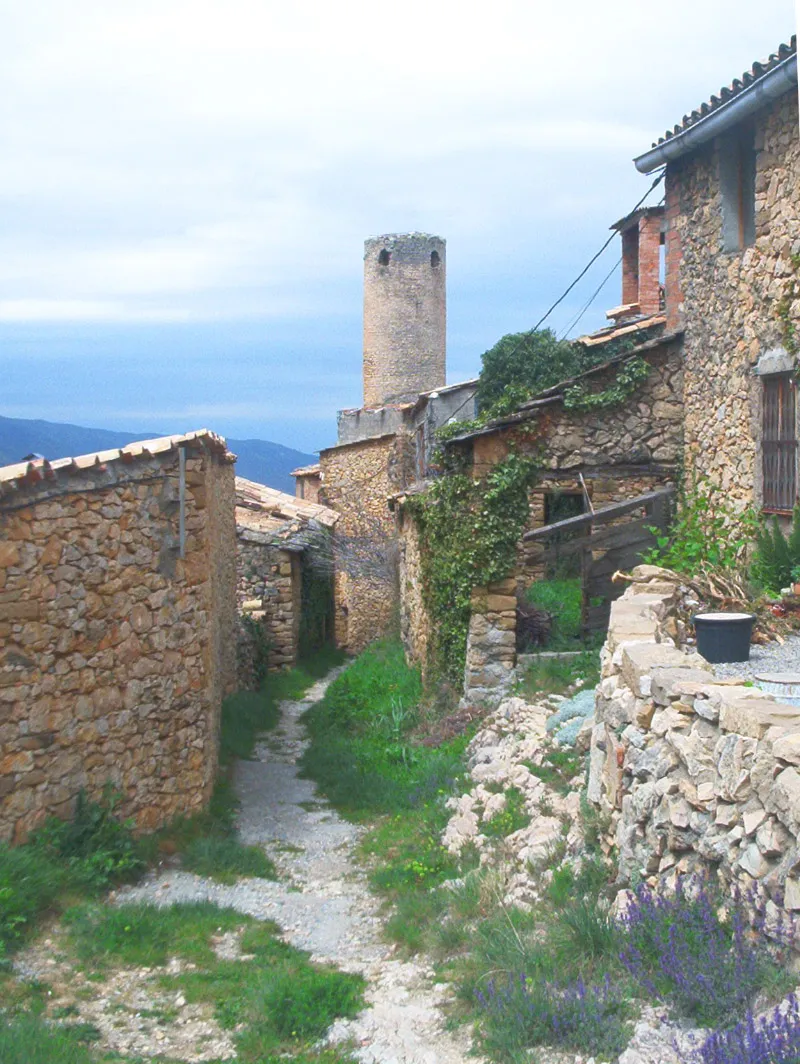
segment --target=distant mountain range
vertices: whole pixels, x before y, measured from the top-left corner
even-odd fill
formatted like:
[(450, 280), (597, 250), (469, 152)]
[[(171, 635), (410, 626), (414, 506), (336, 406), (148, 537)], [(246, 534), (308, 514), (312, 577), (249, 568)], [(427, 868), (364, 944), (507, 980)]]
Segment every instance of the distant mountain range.
[[(123, 446), (128, 443), (167, 434), (144, 431), (129, 433), (35, 420), (9, 418), (0, 416), (0, 466), (20, 461), (29, 453), (37, 453), (49, 459), (80, 455)], [(273, 442), (257, 439), (239, 440), (226, 437), (230, 450), (237, 454), (236, 471), (238, 475), (294, 495), (294, 479), (289, 475), (293, 468), (318, 462), (317, 456), (298, 451)]]

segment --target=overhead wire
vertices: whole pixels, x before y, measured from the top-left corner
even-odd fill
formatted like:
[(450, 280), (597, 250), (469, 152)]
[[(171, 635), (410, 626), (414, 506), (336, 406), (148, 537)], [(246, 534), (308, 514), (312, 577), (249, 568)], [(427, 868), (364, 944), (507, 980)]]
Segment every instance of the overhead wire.
[(561, 334), (559, 339), (564, 340), (571, 331), (579, 322), (618, 268), (622, 261), (622, 255), (620, 257), (595, 290), (588, 300), (583, 306), (575, 317)]

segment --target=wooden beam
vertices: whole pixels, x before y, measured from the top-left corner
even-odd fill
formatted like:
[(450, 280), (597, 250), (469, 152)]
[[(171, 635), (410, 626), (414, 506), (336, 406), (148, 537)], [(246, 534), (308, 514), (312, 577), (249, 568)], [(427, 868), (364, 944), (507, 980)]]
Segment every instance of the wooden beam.
[(542, 540), (560, 532), (575, 531), (593, 524), (603, 524), (615, 518), (632, 512), (641, 507), (647, 507), (675, 495), (675, 489), (670, 487), (647, 493), (630, 500), (612, 504), (593, 513), (585, 514), (570, 518), (526, 532), (522, 537), (523, 541)]

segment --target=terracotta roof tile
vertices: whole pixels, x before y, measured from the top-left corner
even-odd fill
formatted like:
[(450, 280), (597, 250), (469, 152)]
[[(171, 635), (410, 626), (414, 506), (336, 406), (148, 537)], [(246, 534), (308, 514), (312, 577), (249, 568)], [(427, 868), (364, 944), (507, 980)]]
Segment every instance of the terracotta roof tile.
[(120, 448), (109, 449), (89, 454), (51, 460), (35, 459), (0, 467), (0, 497), (25, 488), (44, 479), (52, 479), (79, 474), (100, 466), (108, 465), (119, 461), (127, 462), (175, 450), (182, 444), (200, 443), (215, 453), (225, 456), (231, 462), (236, 458), (229, 453), (224, 438), (205, 428), (192, 432), (135, 442)]

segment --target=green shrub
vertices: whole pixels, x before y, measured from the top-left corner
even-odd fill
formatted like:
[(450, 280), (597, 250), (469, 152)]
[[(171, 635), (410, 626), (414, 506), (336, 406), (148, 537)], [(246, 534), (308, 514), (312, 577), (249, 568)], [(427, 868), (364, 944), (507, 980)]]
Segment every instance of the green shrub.
[(800, 504), (793, 511), (792, 524), (788, 538), (782, 533), (777, 517), (773, 517), (771, 523), (765, 523), (757, 530), (756, 545), (752, 565), (752, 574), (755, 581), (766, 590), (774, 594), (780, 593), (780, 589), (792, 583), (795, 578), (795, 570), (800, 564)]
[(482, 355), (482, 365), (477, 392), (478, 405), (482, 411), (498, 404), (510, 388), (519, 393), (519, 401), (579, 373), (587, 365), (586, 348), (557, 338), (549, 328), (525, 333), (507, 334)]
[(141, 851), (132, 833), (133, 821), (119, 821), (114, 813), (121, 799), (111, 784), (105, 787), (102, 801), (91, 801), (83, 790), (78, 791), (74, 816), (69, 822), (54, 817), (47, 820), (44, 825), (31, 834), (28, 845), (57, 861), (66, 862), (70, 882), (91, 891), (101, 891), (113, 883), (133, 878), (145, 868)]
[(531, 818), (525, 807), (524, 796), (518, 788), (510, 787), (505, 791), (506, 801), (505, 807), (482, 824), (482, 832), (486, 837), (503, 838), (529, 825)]
[(677, 510), (668, 532), (653, 529), (656, 536), (656, 547), (642, 555), (644, 562), (668, 568), (690, 577), (707, 568), (719, 568), (733, 570), (744, 568), (747, 554), (757, 533), (759, 522), (753, 510), (740, 511), (729, 501), (725, 492), (706, 477), (699, 477), (693, 485), (679, 492)]

